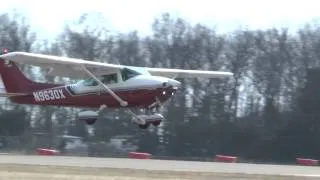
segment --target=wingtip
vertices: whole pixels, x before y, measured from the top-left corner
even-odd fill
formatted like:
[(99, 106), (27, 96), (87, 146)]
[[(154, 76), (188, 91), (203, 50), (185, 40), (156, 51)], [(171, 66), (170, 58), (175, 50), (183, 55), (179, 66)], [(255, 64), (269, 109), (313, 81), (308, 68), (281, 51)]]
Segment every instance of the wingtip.
[(228, 74), (227, 74), (229, 77), (234, 76), (234, 73), (228, 72)]
[(220, 75), (223, 77), (227, 77), (225, 78), (232, 77), (233, 77), (234, 74), (230, 72), (220, 72)]

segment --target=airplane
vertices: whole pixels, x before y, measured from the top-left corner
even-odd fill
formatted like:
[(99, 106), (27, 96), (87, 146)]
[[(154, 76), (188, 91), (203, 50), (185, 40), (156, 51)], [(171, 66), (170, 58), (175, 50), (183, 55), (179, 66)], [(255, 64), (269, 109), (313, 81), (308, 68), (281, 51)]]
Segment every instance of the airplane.
[[(174, 79), (177, 78), (225, 78), (233, 76), (234, 73), (218, 71), (190, 70), (164, 68), (142, 67), (130, 66), (106, 63), (75, 58), (25, 52), (10, 52), (6, 51), (0, 55), (0, 73), (5, 89), (4, 93), (0, 93), (0, 97), (8, 97), (12, 102), (20, 104), (64, 106), (65, 107), (90, 108), (95, 110), (80, 111), (77, 115), (77, 120), (85, 121), (87, 125), (93, 125), (98, 118), (100, 113), (106, 108), (125, 108), (127, 113), (131, 115), (133, 123), (138, 125), (142, 129), (148, 128), (150, 124), (157, 126), (165, 119), (159, 111), (163, 104), (173, 96), (182, 83)], [(75, 83), (66, 84), (46, 83), (33, 81), (25, 76), (18, 66), (20, 64), (37, 66), (48, 71), (46, 75), (81, 79)], [(133, 112), (133, 108), (140, 108), (146, 112), (139, 115)]]

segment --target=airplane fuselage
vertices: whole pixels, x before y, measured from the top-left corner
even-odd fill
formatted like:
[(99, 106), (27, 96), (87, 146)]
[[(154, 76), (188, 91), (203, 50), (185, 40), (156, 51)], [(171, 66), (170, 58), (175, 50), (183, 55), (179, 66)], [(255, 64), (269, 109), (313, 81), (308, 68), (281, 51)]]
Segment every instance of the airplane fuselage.
[[(90, 108), (97, 108), (104, 104), (105, 105), (110, 108), (118, 108), (122, 107), (117, 100), (113, 97), (107, 92), (93, 92), (85, 94), (76, 95), (71, 93), (68, 89), (69, 89), (69, 85), (64, 86), (60, 86), (52, 88), (36, 91), (25, 96), (11, 97), (12, 101), (17, 103), (24, 104), (51, 105)], [(171, 87), (165, 87), (167, 88), (146, 89), (124, 90), (115, 90), (114, 92), (122, 99), (128, 103), (127, 107), (140, 107), (147, 106), (155, 102), (157, 97), (161, 102), (165, 102), (175, 93), (176, 89)]]
[[(103, 105), (105, 105), (110, 108), (118, 108), (122, 107), (118, 101), (100, 85), (90, 86), (86, 86), (84, 82), (66, 85), (52, 85), (52, 87), (40, 89), (32, 92), (30, 92), (23, 96), (11, 97), (12, 101), (17, 103), (24, 104), (51, 105), (90, 108), (97, 108)], [(128, 103), (126, 107), (146, 107), (158, 100), (163, 103), (173, 96), (177, 89), (177, 81), (168, 78), (149, 76), (142, 75), (133, 78), (123, 83), (110, 84), (110, 89), (123, 100)]]

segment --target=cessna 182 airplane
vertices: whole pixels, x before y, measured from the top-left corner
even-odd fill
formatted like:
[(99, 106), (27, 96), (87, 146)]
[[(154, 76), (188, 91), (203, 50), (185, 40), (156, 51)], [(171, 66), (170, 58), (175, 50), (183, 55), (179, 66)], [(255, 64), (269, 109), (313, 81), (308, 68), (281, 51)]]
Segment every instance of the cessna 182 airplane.
[[(131, 113), (133, 122), (143, 129), (147, 128), (150, 124), (157, 126), (161, 123), (164, 118), (158, 111), (159, 107), (172, 96), (180, 86), (180, 82), (174, 78), (223, 78), (232, 76), (233, 74), (229, 72), (211, 71), (158, 68), (128, 66), (91, 61), (73, 58), (31, 53), (23, 52), (8, 52), (0, 55), (0, 73), (5, 88), (5, 92), (1, 93), (0, 96), (10, 98), (11, 102), (22, 104), (49, 105), (74, 107), (95, 109), (94, 111), (90, 110), (78, 113), (78, 119), (83, 120), (90, 125), (95, 123), (101, 111), (106, 108), (126, 108), (126, 112)], [(20, 69), (18, 64), (25, 64), (48, 69), (48, 75), (82, 79), (76, 83), (68, 84), (40, 83), (28, 79)], [(131, 108), (140, 108), (146, 110), (145, 114), (139, 115), (133, 112)]]

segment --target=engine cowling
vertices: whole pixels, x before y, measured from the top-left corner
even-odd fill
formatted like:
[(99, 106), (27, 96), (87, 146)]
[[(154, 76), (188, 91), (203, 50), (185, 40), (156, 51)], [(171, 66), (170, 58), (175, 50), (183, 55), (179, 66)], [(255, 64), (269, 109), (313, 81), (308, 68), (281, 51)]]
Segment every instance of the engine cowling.
[(78, 115), (78, 120), (86, 121), (87, 124), (90, 125), (94, 124), (98, 118), (98, 113), (94, 111), (81, 111), (83, 112), (79, 112)]

